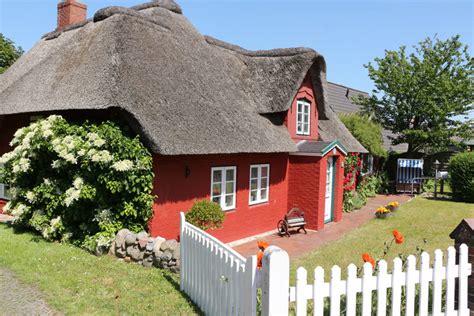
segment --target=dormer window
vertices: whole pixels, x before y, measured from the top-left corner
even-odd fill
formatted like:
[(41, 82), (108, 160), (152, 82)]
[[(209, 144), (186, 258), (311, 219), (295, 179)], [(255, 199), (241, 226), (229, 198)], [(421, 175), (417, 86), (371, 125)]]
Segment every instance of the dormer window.
[(302, 99), (297, 101), (297, 106), (296, 125), (297, 131), (295, 132), (299, 135), (310, 135), (310, 102), (304, 99)]

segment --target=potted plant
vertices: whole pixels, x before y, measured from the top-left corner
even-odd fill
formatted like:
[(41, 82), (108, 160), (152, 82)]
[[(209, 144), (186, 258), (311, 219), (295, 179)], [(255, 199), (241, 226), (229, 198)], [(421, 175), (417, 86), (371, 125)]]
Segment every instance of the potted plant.
[(390, 210), (384, 207), (380, 207), (376, 209), (375, 214), (376, 217), (381, 219), (385, 219), (390, 214)]
[(391, 202), (390, 201), (386, 207), (388, 209), (392, 212), (396, 211), (397, 209), (398, 211), (399, 203), (400, 202), (394, 201)]

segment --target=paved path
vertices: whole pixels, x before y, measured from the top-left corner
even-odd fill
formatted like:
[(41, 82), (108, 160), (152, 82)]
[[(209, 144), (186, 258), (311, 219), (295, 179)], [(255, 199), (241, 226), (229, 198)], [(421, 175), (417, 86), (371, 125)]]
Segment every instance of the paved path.
[[(312, 251), (322, 246), (338, 239), (348, 232), (366, 223), (374, 218), (374, 211), (377, 207), (386, 205), (389, 201), (397, 201), (401, 203), (406, 203), (411, 197), (407, 195), (378, 195), (377, 197), (369, 199), (367, 203), (362, 209), (349, 213), (344, 213), (342, 221), (335, 223), (326, 224), (324, 229), (320, 231), (308, 231), (307, 236), (303, 233), (293, 234), (290, 238), (277, 236), (275, 228), (275, 233), (258, 239), (267, 241), (269, 244), (278, 246), (288, 252), (290, 258), (295, 258), (304, 254)], [(234, 247), (233, 248), (245, 257), (256, 254), (258, 250), (256, 243), (256, 239)]]
[(4, 214), (0, 213), (0, 223), (5, 223), (12, 220), (13, 218), (13, 217), (6, 214)]
[(54, 315), (58, 315), (60, 314), (48, 307), (47, 303), (43, 300), (40, 292), (34, 288), (26, 285), (18, 281), (15, 277), (12, 272), (0, 268), (0, 315)]

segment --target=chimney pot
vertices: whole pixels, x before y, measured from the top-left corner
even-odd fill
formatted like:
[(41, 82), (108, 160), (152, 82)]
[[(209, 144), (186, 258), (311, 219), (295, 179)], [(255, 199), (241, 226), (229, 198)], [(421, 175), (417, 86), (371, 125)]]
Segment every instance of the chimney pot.
[(57, 22), (57, 31), (60, 31), (66, 27), (70, 25), (82, 22), (86, 20), (87, 12), (87, 6), (75, 0), (65, 0), (58, 3), (57, 9), (58, 11)]

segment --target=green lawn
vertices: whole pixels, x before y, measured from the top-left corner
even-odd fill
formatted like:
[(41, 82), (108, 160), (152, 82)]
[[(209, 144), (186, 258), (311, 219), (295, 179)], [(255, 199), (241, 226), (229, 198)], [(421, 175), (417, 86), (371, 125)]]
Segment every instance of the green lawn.
[(110, 256), (96, 257), (76, 247), (62, 244), (45, 242), (28, 233), (16, 234), (4, 224), (0, 224), (0, 267), (12, 270), (21, 281), (33, 285), (44, 293), (44, 297), (49, 303), (52, 308), (67, 314), (104, 314), (194, 314), (198, 312), (189, 300), (184, 297), (179, 291), (179, 281), (177, 276), (162, 270), (154, 269), (146, 269), (140, 266), (120, 262)]
[(308, 271), (309, 280), (316, 266), (322, 266), (326, 272), (326, 278), (329, 278), (330, 268), (334, 265), (339, 265), (344, 271), (351, 262), (361, 267), (362, 263), (361, 255), (366, 252), (370, 254), (376, 259), (382, 257), (384, 241), (392, 240), (392, 231), (397, 228), (405, 237), (405, 242), (401, 245), (394, 244), (387, 258), (391, 260), (400, 253), (407, 254), (415, 253), (416, 245), (422, 245), (425, 237), (428, 242), (425, 248), (431, 255), (436, 248), (444, 250), (454, 244), (449, 235), (463, 218), (474, 217), (474, 204), (463, 203), (448, 201), (438, 201), (417, 197), (409, 203), (402, 205), (393, 217), (384, 220), (374, 219), (361, 227), (348, 233), (338, 240), (313, 252), (291, 262), (291, 279), (294, 284), (297, 267), (304, 266)]

